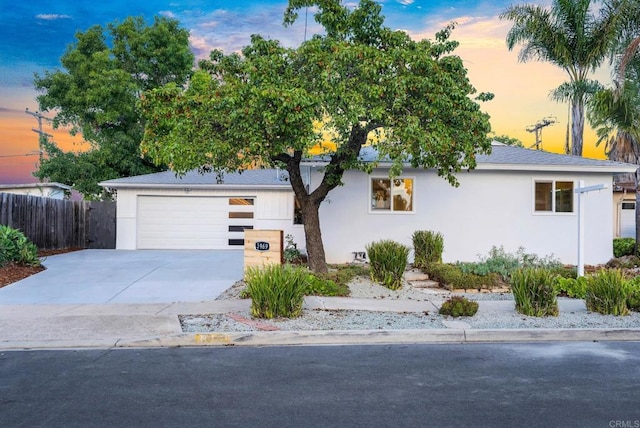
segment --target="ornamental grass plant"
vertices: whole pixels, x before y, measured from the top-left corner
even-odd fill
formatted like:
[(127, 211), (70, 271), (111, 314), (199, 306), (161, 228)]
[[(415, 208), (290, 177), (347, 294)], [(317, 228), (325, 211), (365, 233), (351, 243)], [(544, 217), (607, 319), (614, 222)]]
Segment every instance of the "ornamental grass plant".
[(617, 315), (615, 316), (627, 315), (629, 311), (627, 303), (631, 290), (630, 286), (624, 277), (620, 269), (603, 269), (588, 277), (585, 300), (586, 306), (589, 311), (596, 312), (606, 315)]
[(525, 315), (538, 317), (549, 316), (557, 316), (559, 312), (557, 298), (557, 292), (554, 286), (554, 276), (547, 269), (539, 268), (526, 268), (514, 270), (511, 274), (511, 285), (517, 311)]
[(247, 291), (251, 298), (251, 313), (254, 317), (271, 319), (277, 317), (293, 318), (299, 316), (302, 310), (304, 294), (308, 286), (309, 273), (307, 269), (299, 266), (285, 265), (268, 265), (261, 268), (248, 268), (245, 274), (245, 282), (247, 286)]
[(412, 240), (414, 249), (414, 266), (418, 268), (425, 268), (431, 263), (441, 263), (444, 246), (443, 237), (440, 233), (422, 230), (420, 231), (415, 231), (412, 236)]
[(410, 249), (406, 246), (391, 240), (381, 240), (370, 244), (365, 247), (368, 254), (370, 262), (370, 271), (372, 280), (376, 281), (390, 289), (395, 290), (401, 288), (404, 272), (406, 268), (408, 256)]

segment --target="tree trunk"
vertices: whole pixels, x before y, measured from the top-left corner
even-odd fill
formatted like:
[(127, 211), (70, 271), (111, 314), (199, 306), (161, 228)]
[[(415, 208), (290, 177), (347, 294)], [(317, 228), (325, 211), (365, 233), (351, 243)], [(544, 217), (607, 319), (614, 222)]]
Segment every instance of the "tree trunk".
[(577, 96), (572, 101), (572, 140), (571, 155), (582, 156), (583, 148), (584, 120), (584, 102), (582, 96)]
[(361, 126), (356, 124), (351, 130), (349, 141), (331, 156), (331, 160), (326, 164), (323, 178), (319, 185), (311, 192), (307, 188), (302, 177), (300, 166), (302, 159), (302, 151), (297, 151), (293, 154), (281, 154), (273, 159), (285, 163), (288, 172), (291, 185), (297, 199), (300, 204), (302, 211), (308, 261), (308, 265), (311, 270), (318, 273), (324, 273), (328, 272), (320, 225), (319, 212), (320, 205), (325, 199), (329, 192), (341, 184), (342, 178), (345, 171), (345, 165), (352, 165), (356, 159), (361, 147), (365, 144), (368, 133), (377, 127), (377, 125)]
[(310, 269), (315, 272), (322, 273), (328, 272), (321, 233), (319, 215), (319, 207), (328, 192), (321, 194), (317, 192), (309, 193), (302, 177), (300, 169), (301, 153), (297, 153), (287, 160), (287, 168), (291, 185), (302, 211), (307, 257), (307, 262)]
[(320, 225), (319, 214), (319, 204), (317, 205), (308, 197), (306, 202), (301, 202), (302, 213), (304, 220), (304, 227), (308, 260), (308, 268), (314, 272), (324, 273), (328, 272)]

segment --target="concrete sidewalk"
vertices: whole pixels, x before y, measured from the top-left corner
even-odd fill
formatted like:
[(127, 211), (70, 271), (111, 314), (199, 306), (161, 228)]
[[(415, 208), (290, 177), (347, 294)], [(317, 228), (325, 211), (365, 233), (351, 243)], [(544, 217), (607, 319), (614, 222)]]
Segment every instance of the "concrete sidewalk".
[[(216, 300), (190, 303), (18, 305), (0, 305), (0, 349), (110, 348), (115, 347), (165, 347), (219, 345), (248, 345), (252, 346), (281, 345), (428, 343), (452, 342), (457, 343), (471, 342), (542, 341), (640, 340), (640, 329), (553, 329), (483, 330), (464, 328), (464, 323), (457, 324), (453, 321), (447, 329), (403, 330), (281, 331), (198, 333), (183, 333), (177, 315), (200, 314), (223, 314), (250, 310), (250, 300)], [(411, 301), (318, 297), (307, 297), (304, 304), (306, 309), (342, 309), (396, 312), (420, 312), (437, 310), (437, 303), (430, 301)], [(512, 301), (481, 301), (479, 310), (494, 312), (514, 310)], [(561, 311), (585, 310), (583, 301), (560, 301)]]

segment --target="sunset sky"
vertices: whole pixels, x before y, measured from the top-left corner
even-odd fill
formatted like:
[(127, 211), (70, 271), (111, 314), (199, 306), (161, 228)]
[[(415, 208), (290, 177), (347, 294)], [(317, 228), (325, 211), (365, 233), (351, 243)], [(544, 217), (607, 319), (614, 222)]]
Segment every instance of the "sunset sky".
[[(37, 164), (38, 136), (31, 130), (39, 125), (34, 117), (25, 113), (25, 108), (37, 112), (36, 92), (33, 88), (33, 74), (60, 68), (59, 59), (67, 46), (74, 41), (74, 33), (97, 24), (102, 25), (131, 16), (144, 16), (150, 23), (155, 14), (175, 18), (190, 31), (190, 44), (197, 57), (206, 57), (211, 49), (216, 48), (229, 52), (236, 51), (249, 43), (251, 34), (257, 33), (279, 40), (286, 46), (296, 46), (304, 40), (304, 10), (294, 27), (284, 28), (282, 22), (286, 1), (276, 0), (259, 1), (251, 0), (218, 1), (214, 0), (115, 0), (100, 2), (77, 0), (59, 0), (20, 2), (2, 0), (0, 19), (0, 183), (24, 183), (36, 181), (31, 175)], [(499, 21), (498, 16), (512, 1), (381, 0), (387, 26), (407, 31), (415, 39), (434, 38), (434, 34), (452, 21), (458, 22), (452, 38), (461, 42), (455, 53), (463, 58), (472, 84), (481, 92), (494, 92), (495, 99), (483, 104), (483, 110), (490, 114), (494, 133), (519, 138), (528, 146), (535, 144), (535, 136), (524, 129), (547, 117), (555, 117), (556, 123), (542, 130), (543, 149), (561, 153), (565, 138), (568, 109), (567, 105), (553, 102), (547, 94), (567, 78), (565, 72), (545, 63), (518, 63), (517, 56), (519, 49), (509, 52), (506, 47), (505, 36), (510, 26), (509, 21)], [(42, 127), (65, 150), (80, 150), (84, 147), (79, 137), (72, 138), (62, 130), (54, 131), (45, 120)], [(596, 148), (594, 132), (586, 126), (584, 156), (604, 158), (604, 146)], [(609, 70), (605, 66), (593, 76), (606, 85), (610, 84)], [(321, 31), (309, 12), (307, 35)], [(550, 1), (541, 1), (535, 3), (547, 5)]]

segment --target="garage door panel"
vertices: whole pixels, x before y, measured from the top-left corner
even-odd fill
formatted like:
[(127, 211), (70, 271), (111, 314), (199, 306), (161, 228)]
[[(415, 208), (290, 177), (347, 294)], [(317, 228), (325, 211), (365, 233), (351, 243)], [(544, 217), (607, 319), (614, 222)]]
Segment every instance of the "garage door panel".
[[(249, 204), (240, 206), (231, 204), (229, 197), (194, 197), (138, 196), (137, 233), (137, 247), (141, 249), (215, 249), (230, 248), (230, 243), (237, 247), (237, 240), (243, 238), (243, 232), (237, 233), (238, 226), (253, 227), (253, 205)], [(251, 214), (240, 218), (232, 218), (236, 212)]]

